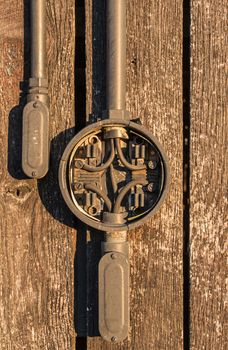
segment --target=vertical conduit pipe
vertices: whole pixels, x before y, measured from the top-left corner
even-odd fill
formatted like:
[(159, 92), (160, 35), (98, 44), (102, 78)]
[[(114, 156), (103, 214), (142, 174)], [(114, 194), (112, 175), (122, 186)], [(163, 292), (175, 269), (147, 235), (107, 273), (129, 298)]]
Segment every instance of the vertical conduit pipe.
[(46, 0), (31, 0), (31, 10), (30, 14), (31, 20), (31, 76), (29, 80), (29, 92), (27, 96), (27, 103), (23, 111), (23, 125), (22, 148), (22, 167), (25, 174), (32, 178), (41, 178), (45, 176), (49, 167), (49, 111), (48, 106), (49, 102), (48, 97), (48, 83), (46, 69)]
[(125, 107), (126, 101), (125, 102), (126, 86), (126, 0), (107, 0), (106, 3), (106, 107), (110, 118), (110, 113), (114, 110), (117, 117), (121, 115), (120, 111), (125, 111)]
[(46, 11), (45, 7), (46, 3), (46, 0), (31, 0), (31, 35), (32, 39), (31, 46), (31, 77), (36, 78), (46, 78), (46, 20)]

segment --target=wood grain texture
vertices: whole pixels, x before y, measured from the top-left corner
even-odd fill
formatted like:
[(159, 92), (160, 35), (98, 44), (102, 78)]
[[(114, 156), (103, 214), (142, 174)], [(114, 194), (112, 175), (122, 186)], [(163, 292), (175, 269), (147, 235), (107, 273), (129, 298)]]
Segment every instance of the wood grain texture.
[[(129, 233), (130, 247), (131, 275), (131, 326), (129, 338), (121, 344), (108, 344), (100, 338), (88, 338), (87, 348), (92, 350), (111, 349), (134, 350), (183, 349), (182, 325), (183, 321), (182, 288), (183, 281), (182, 274), (182, 242), (183, 238), (182, 221), (182, 155), (182, 1), (178, 0), (172, 1), (128, 0), (127, 5), (127, 105), (133, 118), (140, 116), (145, 127), (150, 130), (160, 140), (168, 154), (170, 161), (172, 180), (169, 195), (161, 209), (146, 225)], [(100, 113), (105, 107), (104, 89), (105, 85), (104, 56), (104, 23), (101, 18), (104, 13), (104, 2), (100, 0), (96, 1), (88, 0), (86, 4), (87, 82), (87, 113)]]
[(191, 55), (191, 170), (190, 215), (191, 222), (190, 231), (191, 253), (190, 257), (191, 267), (191, 350), (213, 350), (217, 349), (224, 350), (228, 348), (227, 327), (227, 312), (226, 308), (227, 288), (227, 199), (227, 136), (226, 79), (227, 57), (227, 2), (223, 0), (204, 0), (202, 1), (192, 1), (191, 42), (192, 40)]
[(73, 219), (66, 208), (58, 190), (57, 180), (58, 162), (65, 145), (72, 135), (72, 130), (64, 131), (74, 126), (74, 0), (59, 1), (47, 0), (48, 63), (48, 72), (50, 80), (50, 138), (52, 138), (50, 168), (49, 174), (41, 181), (26, 179), (21, 170), (21, 146), (22, 110), (25, 103), (25, 91), (29, 74), (30, 61), (29, 56), (30, 43), (29, 32), (29, 1), (15, 0), (8, 2), (0, 0), (0, 48), (1, 52), (0, 71), (0, 145), (1, 151), (0, 174), (1, 181), (0, 194), (0, 345), (1, 350), (42, 349), (74, 349), (73, 297), (74, 293), (73, 281), (74, 275), (73, 267), (75, 248), (75, 231), (67, 226), (73, 226)]

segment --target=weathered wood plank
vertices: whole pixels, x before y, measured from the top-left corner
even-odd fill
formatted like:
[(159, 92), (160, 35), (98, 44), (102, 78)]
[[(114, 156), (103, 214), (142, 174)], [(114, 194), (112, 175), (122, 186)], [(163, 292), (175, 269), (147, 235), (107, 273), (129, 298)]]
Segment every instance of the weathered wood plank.
[(227, 255), (227, 199), (226, 195), (227, 187), (227, 125), (226, 102), (226, 81), (227, 47), (226, 43), (227, 33), (227, 2), (223, 0), (205, 0), (201, 1), (192, 1), (191, 18), (191, 154), (190, 229), (191, 295), (191, 350), (201, 349), (212, 350), (216, 349), (225, 350), (228, 346), (227, 330), (225, 328), (227, 287), (226, 283), (227, 273), (226, 261)]
[[(128, 0), (127, 5), (127, 68), (127, 106), (133, 117), (140, 116), (145, 126), (153, 132), (163, 144), (169, 156), (171, 168), (172, 181), (168, 198), (159, 213), (144, 226), (130, 233), (131, 257), (131, 328), (128, 340), (119, 345), (105, 343), (101, 338), (88, 338), (88, 349), (95, 350), (108, 349), (141, 350), (173, 349), (177, 350), (183, 348), (182, 330), (183, 319), (182, 294), (182, 233), (182, 91), (182, 1), (178, 0), (172, 1)], [(99, 113), (105, 108), (104, 83), (104, 20), (104, 2), (100, 0), (95, 1), (87, 0), (86, 5), (87, 81), (87, 114), (92, 112)]]
[(75, 20), (73, 0), (61, 1), (47, 0), (48, 38), (48, 71), (50, 83), (50, 136), (52, 140), (50, 170), (49, 174), (41, 181), (26, 179), (21, 171), (21, 115), (25, 99), (25, 83), (21, 84), (22, 97), (19, 101), (20, 83), (29, 80), (29, 50), (30, 46), (29, 29), (29, 0), (5, 2), (1, 0), (0, 5), (0, 47), (1, 52), (0, 71), (0, 145), (1, 151), (0, 174), (1, 181), (0, 194), (0, 346), (2, 350), (9, 349), (74, 349), (73, 300), (74, 291), (73, 282), (74, 273), (73, 267), (75, 248), (75, 231), (64, 225), (73, 226), (73, 219), (66, 208), (60, 195), (57, 184), (57, 175), (58, 163), (65, 144), (73, 134), (66, 130), (74, 125), (74, 25)]

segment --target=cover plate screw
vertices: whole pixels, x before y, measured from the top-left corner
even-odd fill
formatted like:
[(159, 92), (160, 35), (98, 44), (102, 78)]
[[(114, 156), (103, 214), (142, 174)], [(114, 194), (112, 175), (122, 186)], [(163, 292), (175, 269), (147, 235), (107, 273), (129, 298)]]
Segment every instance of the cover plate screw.
[(151, 192), (153, 191), (153, 186), (154, 188), (153, 183), (149, 183), (151, 184), (148, 184), (147, 189), (150, 193)]
[(151, 169), (155, 169), (156, 167), (156, 162), (151, 160), (148, 162), (148, 167)]

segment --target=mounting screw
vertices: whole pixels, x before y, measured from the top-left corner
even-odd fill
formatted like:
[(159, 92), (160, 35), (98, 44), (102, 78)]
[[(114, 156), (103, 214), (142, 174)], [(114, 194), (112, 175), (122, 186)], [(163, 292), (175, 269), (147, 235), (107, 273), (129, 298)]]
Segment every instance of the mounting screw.
[(75, 183), (74, 186), (75, 190), (81, 190), (83, 187), (82, 183)]
[(157, 167), (157, 163), (159, 163), (155, 160), (152, 160), (148, 162), (148, 167), (151, 169), (155, 169)]
[(112, 254), (111, 255), (112, 260), (113, 259), (117, 259), (117, 255), (114, 253)]
[(83, 167), (84, 163), (82, 160), (76, 160), (75, 163), (75, 167), (81, 169)]
[(157, 165), (157, 162), (155, 161), (150, 160), (148, 163), (148, 167), (151, 169), (155, 169)]
[(97, 209), (95, 206), (90, 206), (88, 209), (88, 213), (93, 216), (96, 215), (98, 210)]
[(34, 108), (37, 108), (38, 106), (38, 102), (35, 102), (33, 105)]
[(35, 177), (36, 176), (36, 172), (34, 170), (32, 173), (32, 177)]
[(116, 342), (117, 341), (117, 337), (115, 336), (114, 335), (111, 339), (112, 342)]
[(148, 184), (147, 189), (149, 192), (152, 192), (153, 190), (154, 185), (155, 184), (152, 183)]

